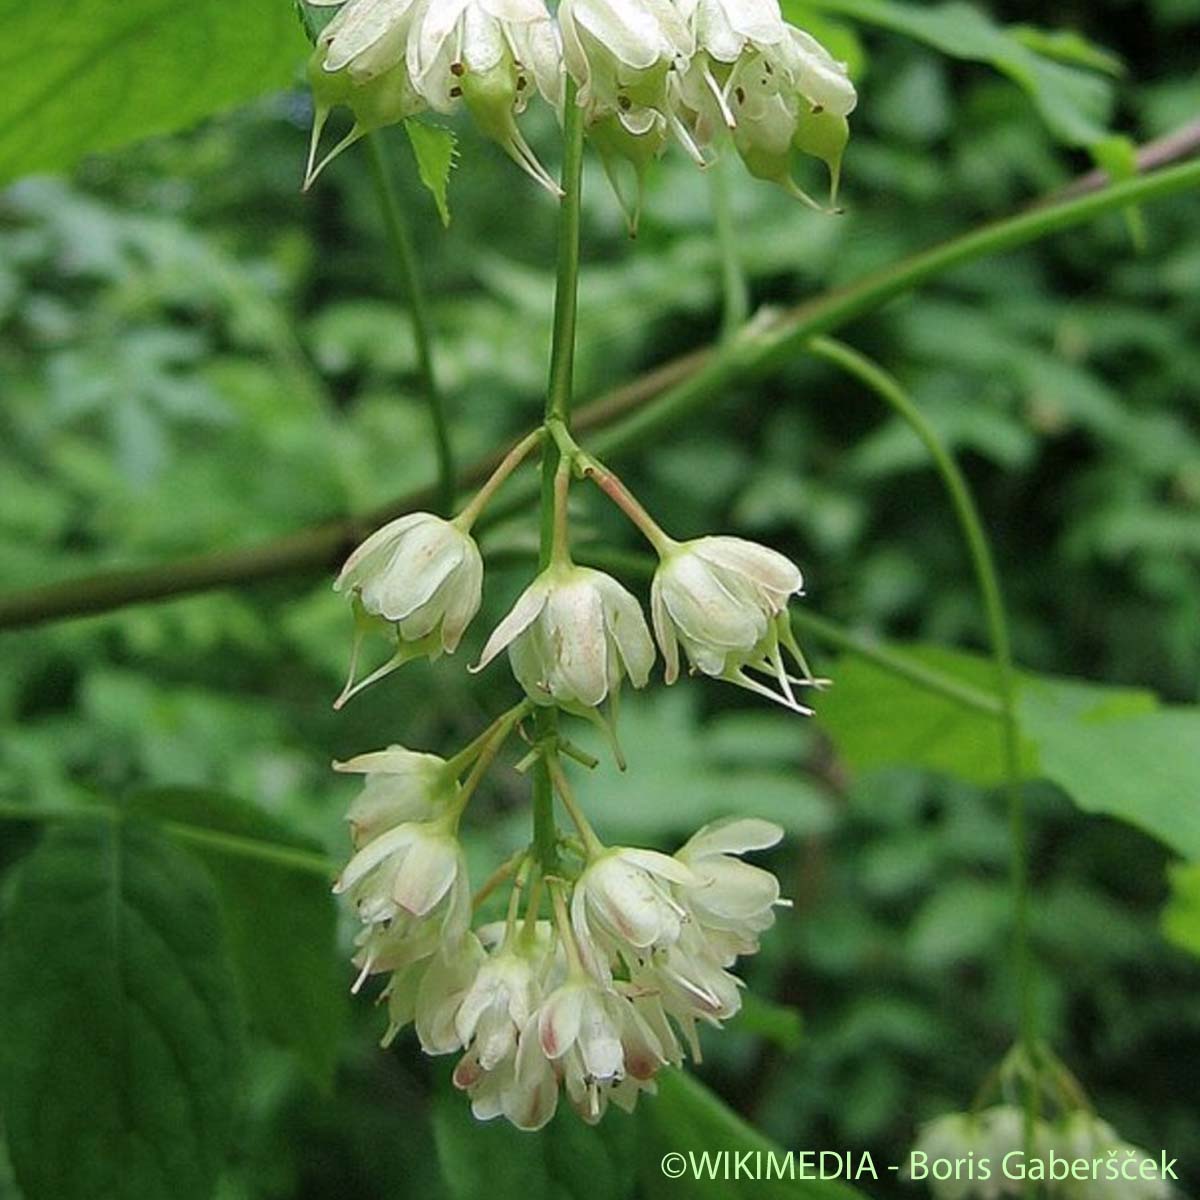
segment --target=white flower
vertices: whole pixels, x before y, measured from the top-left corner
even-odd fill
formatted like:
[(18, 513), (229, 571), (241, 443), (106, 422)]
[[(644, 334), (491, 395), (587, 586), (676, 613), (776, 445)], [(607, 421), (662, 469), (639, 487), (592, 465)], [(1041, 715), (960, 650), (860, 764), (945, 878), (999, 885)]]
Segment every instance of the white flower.
[[(582, 976), (572, 977), (547, 998), (538, 1015), (538, 1038), (540, 1049), (547, 1059), (560, 1065), (568, 1097), (585, 1121), (594, 1122), (601, 1117), (608, 1101), (627, 1079), (647, 1083), (667, 1060), (657, 1036), (628, 999), (616, 991)], [(631, 1105), (639, 1089), (636, 1083), (622, 1090), (621, 1103)]]
[(413, 513), (394, 520), (373, 533), (350, 555), (333, 586), (336, 591), (352, 591), (365, 620), (376, 619), (394, 624), (398, 650), (386, 664), (356, 684), (353, 680), (363, 629), (362, 620), (358, 620), (349, 679), (335, 706), (339, 707), (353, 695), (412, 658), (426, 656), (435, 660), (442, 652), (453, 653), (481, 603), (483, 560), (472, 537), (454, 523), (428, 513)]
[(537, 1018), (535, 1013), (520, 1034), (517, 1049), (490, 1070), (484, 1070), (480, 1064), (478, 1048), (473, 1045), (458, 1063), (452, 1078), (455, 1085), (469, 1094), (474, 1116), (481, 1121), (503, 1115), (516, 1127), (525, 1131), (535, 1131), (544, 1127), (555, 1114), (558, 1098), (558, 1079), (553, 1067), (541, 1052), (537, 1035)]
[(1155, 1162), (1145, 1151), (1124, 1141), (1110, 1125), (1089, 1112), (1077, 1111), (1067, 1116), (1059, 1128), (1056, 1152), (1068, 1160), (1083, 1159), (1090, 1161), (1104, 1159), (1120, 1163), (1133, 1178), (1128, 1178), (1123, 1171), (1112, 1181), (1103, 1171), (1100, 1178), (1083, 1181), (1071, 1181), (1064, 1190), (1072, 1200), (1168, 1200), (1174, 1193), (1170, 1183), (1161, 1176), (1156, 1167), (1149, 1167), (1145, 1176), (1141, 1172), (1142, 1162)]
[[(331, 74), (345, 69), (358, 83), (374, 78), (396, 66), (404, 59), (410, 28), (423, 0), (348, 0), (322, 32), (317, 46), (324, 51), (323, 68)], [(307, 0), (317, 6), (332, 6), (341, 0)]]
[(538, 1008), (541, 1000), (540, 970), (533, 949), (522, 946), (519, 936), (510, 939), (487, 959), (480, 968), (456, 1015), (456, 1032), (463, 1046), (472, 1046), (479, 1068), (489, 1072), (515, 1053), (518, 1035)]
[(569, 565), (551, 565), (529, 586), (491, 636), (474, 671), (481, 670), (508, 646), (513, 671), (529, 696), (537, 704), (592, 709), (617, 690), (625, 673), (637, 688), (646, 685), (655, 650), (637, 600), (613, 578), (600, 571)]
[(403, 641), (418, 641), (439, 630), (443, 649), (453, 653), (480, 604), (483, 572), (482, 559), (473, 538), (450, 521), (428, 513), (412, 513), (397, 519), (377, 530), (350, 555), (335, 582), (335, 591), (351, 590), (358, 595), (365, 613), (396, 623)]
[[(664, 552), (652, 583), (651, 608), (655, 632), (666, 663), (666, 681), (671, 684), (678, 676), (680, 643), (694, 669), (736, 683), (804, 714), (812, 711), (796, 703), (791, 684), (816, 684), (792, 635), (785, 612), (789, 597), (802, 591), (803, 581), (799, 569), (782, 554), (740, 538), (721, 536), (675, 544)], [(787, 673), (780, 650), (782, 644), (794, 657), (804, 676), (798, 680)], [(778, 694), (746, 675), (746, 668), (762, 672), (780, 683)]]
[(453, 819), (438, 818), (431, 821), (405, 822), (373, 838), (351, 858), (334, 887), (335, 894), (349, 893), (361, 920), (369, 924), (391, 921), (402, 913), (417, 918), (425, 918), (468, 887), (465, 857), (453, 829)]
[(500, 144), (521, 168), (553, 194), (559, 195), (559, 187), (542, 166), (515, 125), (515, 115), (523, 110), (528, 98), (530, 77), (552, 106), (561, 104), (562, 80), (561, 54), (556, 27), (542, 0), (437, 0), (420, 11), (407, 48), (407, 66), (415, 87), (434, 109), (448, 113), (462, 97), (479, 127)]
[(793, 26), (786, 25), (787, 37), (782, 47), (783, 60), (792, 84), (814, 109), (822, 110), (839, 117), (850, 116), (857, 104), (857, 93), (848, 75), (846, 64), (834, 59), (820, 43), (808, 33)]
[(405, 1025), (414, 1022), (422, 1049), (429, 1055), (452, 1053), (463, 1044), (457, 1035), (456, 1014), (486, 956), (477, 936), (469, 932), (439, 946), (437, 953), (394, 972), (382, 997), (387, 1000), (389, 1021), (382, 1043), (386, 1048)]
[(694, 131), (697, 140), (702, 143), (711, 142), (718, 123), (734, 128), (736, 122), (728, 102), (730, 68), (747, 53), (780, 46), (788, 35), (777, 0), (674, 0), (694, 37), (696, 53), (679, 81), (679, 94), (686, 106), (695, 112)]
[(364, 774), (367, 781), (346, 814), (355, 849), (360, 849), (379, 835), (402, 823), (428, 821), (437, 815), (457, 796), (458, 784), (449, 774), (447, 761), (435, 755), (410, 751), (399, 745), (392, 745), (385, 750), (362, 754), (344, 762), (334, 762), (333, 769), (338, 772)]
[(770, 872), (742, 861), (736, 855), (777, 845), (784, 830), (773, 822), (752, 818), (731, 818), (704, 826), (675, 855), (692, 872), (693, 883), (684, 883), (679, 890), (688, 910), (708, 938), (715, 959), (728, 966), (735, 956), (757, 952), (759, 935), (774, 923), (774, 907), (790, 905), (789, 901), (781, 900), (778, 879)]
[[(929, 1160), (946, 1159), (952, 1161), (965, 1160), (977, 1152), (979, 1141), (979, 1130), (976, 1118), (969, 1113), (950, 1113), (928, 1122), (919, 1129), (913, 1149), (926, 1155)], [(938, 1200), (964, 1200), (972, 1193), (975, 1183), (968, 1172), (952, 1173), (947, 1179), (931, 1181), (930, 1186)], [(910, 1177), (906, 1170), (906, 1179)]]
[(682, 927), (679, 942), (669, 947), (655, 952), (649, 966), (636, 972), (633, 979), (639, 988), (657, 992), (664, 1011), (677, 1023), (687, 1039), (692, 1056), (698, 1062), (702, 1059), (695, 1027), (696, 1019), (717, 1027), (741, 1008), (740, 981), (725, 969), (721, 961), (713, 955), (708, 938), (690, 922)]
[(668, 72), (684, 64), (695, 46), (686, 25), (669, 0), (562, 0), (558, 11), (566, 68), (579, 86), (578, 103), (587, 110), (589, 122), (614, 113), (633, 134), (642, 134), (652, 127), (655, 112), (676, 121), (668, 101)]
[(578, 946), (590, 970), (600, 978), (607, 978), (610, 953), (615, 948), (638, 954), (676, 942), (687, 910), (671, 896), (670, 883), (685, 886), (701, 883), (685, 863), (654, 851), (624, 847), (609, 848), (591, 861), (575, 884), (571, 902), (571, 917)]

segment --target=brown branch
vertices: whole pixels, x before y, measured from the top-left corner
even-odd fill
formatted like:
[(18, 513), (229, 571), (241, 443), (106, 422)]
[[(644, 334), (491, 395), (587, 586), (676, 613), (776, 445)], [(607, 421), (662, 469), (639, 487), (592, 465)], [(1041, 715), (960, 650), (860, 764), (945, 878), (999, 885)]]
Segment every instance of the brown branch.
[[(772, 370), (818, 334), (830, 332), (927, 281), (968, 262), (1011, 249), (1110, 212), (1200, 186), (1200, 163), (1187, 163), (1034, 208), (940, 244), (828, 294), (762, 320), (756, 319), (736, 338), (717, 349), (703, 349), (684, 355), (578, 410), (576, 427), (582, 431), (604, 428), (595, 448), (607, 457), (623, 453), (658, 436), (734, 386)], [(429, 507), (434, 501), (433, 487), (423, 487), (363, 516), (328, 521), (282, 538), (234, 550), (213, 552), (136, 569), (112, 570), (0, 596), (0, 629), (104, 612), (127, 605), (299, 573), (331, 570), (364, 535), (402, 512)], [(481, 481), (498, 463), (508, 447), (502, 447), (459, 475), (460, 489)], [(537, 494), (512, 488), (512, 501)], [(512, 511), (512, 506), (496, 505), (495, 512)]]
[[(1200, 118), (1168, 134), (1144, 144), (1136, 154), (1137, 171), (1144, 174), (1178, 162), (1186, 161), (1200, 153)], [(1047, 195), (1038, 203), (1046, 205), (1101, 190), (1113, 182), (1112, 174), (1101, 168), (1097, 168), (1080, 176), (1065, 186)]]

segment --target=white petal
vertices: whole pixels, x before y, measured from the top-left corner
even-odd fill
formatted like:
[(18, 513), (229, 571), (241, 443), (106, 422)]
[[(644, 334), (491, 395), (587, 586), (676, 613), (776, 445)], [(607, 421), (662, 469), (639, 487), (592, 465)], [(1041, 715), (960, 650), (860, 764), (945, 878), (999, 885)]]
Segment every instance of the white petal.
[(460, 863), (456, 839), (449, 836), (426, 836), (416, 842), (399, 870), (394, 884), (392, 896), (396, 903), (415, 916), (424, 916), (446, 895), (457, 876)]
[(547, 577), (542, 574), (520, 596), (513, 608), (495, 629), (485, 646), (478, 663), (468, 669), (474, 673), (483, 669), (539, 616), (546, 603), (549, 587)]
[(559, 1058), (569, 1050), (579, 1036), (585, 988), (577, 984), (567, 984), (555, 991), (547, 1000), (540, 1012), (538, 1023), (538, 1040), (545, 1057), (552, 1060)]
[(609, 576), (603, 575), (596, 582), (603, 598), (606, 629), (616, 644), (626, 671), (633, 685), (639, 688), (646, 685), (655, 657), (654, 645), (639, 603), (636, 598), (617, 581)]
[(667, 612), (675, 625), (689, 639), (707, 646), (749, 653), (767, 631), (767, 617), (756, 604), (730, 591), (708, 561), (699, 555), (685, 552), (672, 559), (663, 570), (662, 593)]
[(662, 595), (662, 567), (660, 566), (653, 578), (651, 590), (651, 612), (654, 629), (665, 664), (664, 678), (668, 685), (673, 684), (679, 676), (679, 658), (678, 645), (673, 624), (670, 619)]
[(762, 586), (785, 596), (799, 592), (804, 585), (800, 569), (783, 555), (769, 548), (741, 538), (728, 536), (715, 536), (698, 539), (689, 544), (696, 554), (710, 562), (737, 574), (743, 575)]
[(468, 539), (468, 546), (463, 560), (453, 578), (447, 585), (449, 589), (442, 627), (443, 646), (447, 653), (454, 653), (467, 627), (478, 611), (481, 603), (484, 567), (481, 555), (473, 539)]
[(751, 920), (770, 911), (779, 900), (780, 888), (778, 880), (768, 871), (727, 856), (707, 857), (698, 867), (698, 873), (702, 878), (702, 885), (688, 892), (688, 899), (697, 909), (726, 921), (734, 923)]
[(578, 1041), (580, 1053), (589, 1076), (594, 1080), (620, 1079), (624, 1069), (624, 1054), (617, 1028), (610, 1016), (598, 990), (588, 988), (584, 996)]
[(360, 590), (363, 607), (369, 613), (381, 615), (389, 620), (398, 621), (410, 615), (427, 603), (463, 560), (466, 552), (462, 535), (444, 522), (418, 524), (401, 535), (387, 564), (381, 569), (364, 578)]
[[(368, 560), (378, 560), (381, 551), (389, 551), (405, 532), (432, 518), (432, 514), (420, 512), (407, 514), (388, 523), (373, 533), (354, 550), (343, 566), (334, 584), (334, 590), (341, 591), (358, 581), (359, 577), (367, 573)], [(373, 561), (370, 565), (378, 565)]]
[(352, 0), (333, 20), (338, 23), (324, 61), (324, 69), (333, 73), (346, 66), (357, 56), (374, 45), (395, 28), (407, 15), (414, 0)]
[(693, 835), (678, 854), (686, 860), (693, 860), (716, 854), (739, 854), (749, 851), (769, 848), (781, 841), (784, 835), (782, 827), (773, 822), (757, 818), (742, 818), (730, 817), (706, 825)]
[(789, 64), (796, 78), (796, 85), (808, 100), (837, 116), (848, 116), (857, 105), (857, 93), (848, 76), (845, 65), (835, 60), (817, 40), (802, 30), (789, 26)]
[(595, 707), (603, 701), (609, 691), (608, 645), (602, 596), (592, 581), (580, 572), (568, 581), (551, 588), (541, 619), (552, 656), (548, 673), (550, 689), (556, 699), (577, 702), (586, 707)]
[(351, 888), (388, 857), (402, 852), (407, 853), (414, 841), (421, 836), (421, 826), (412, 824), (405, 824), (380, 835), (353, 856), (342, 872), (333, 890), (337, 893), (345, 892)]
[(653, 850), (627, 847), (619, 851), (620, 858), (643, 870), (662, 877), (683, 886), (695, 886), (699, 881), (695, 873), (686, 865), (673, 857)]

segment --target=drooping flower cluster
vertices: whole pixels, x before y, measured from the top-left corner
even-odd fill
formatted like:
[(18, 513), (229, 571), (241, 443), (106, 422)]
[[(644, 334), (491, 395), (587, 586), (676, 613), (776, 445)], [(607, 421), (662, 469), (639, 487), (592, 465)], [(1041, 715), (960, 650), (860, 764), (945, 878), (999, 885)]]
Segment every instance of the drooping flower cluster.
[[(554, 921), (540, 919), (541, 877), (529, 888), (530, 860), (516, 862), (507, 920), (472, 930), (469, 882), (456, 826), (473, 784), (458, 785), (456, 774), (464, 765), (395, 747), (336, 765), (367, 778), (348, 815), (356, 852), (334, 887), (351, 899), (362, 926), (357, 942), (358, 986), (370, 975), (386, 974), (387, 1045), (409, 1023), (427, 1054), (461, 1054), (452, 1078), (481, 1120), (503, 1115), (520, 1129), (539, 1129), (553, 1117), (561, 1091), (586, 1121), (598, 1121), (610, 1102), (630, 1111), (664, 1065), (681, 1063), (684, 1043), (698, 1059), (697, 1021), (718, 1025), (739, 1010), (739, 982), (729, 971), (737, 957), (753, 953), (782, 901), (777, 880), (769, 872), (741, 861), (739, 854), (776, 845), (783, 831), (767, 821), (733, 819), (703, 828), (672, 857), (650, 850), (604, 847), (585, 823), (580, 869), (552, 880)], [(499, 741), (521, 715), (516, 711), (493, 728)], [(518, 910), (526, 887), (531, 892), (523, 921)]]
[[(483, 133), (496, 141), (522, 169), (550, 192), (559, 191), (518, 129), (517, 119), (535, 91), (560, 112), (569, 74), (590, 135), (635, 227), (644, 173), (673, 137), (703, 166), (727, 137), (752, 175), (780, 184), (812, 204), (792, 179), (794, 151), (818, 157), (830, 167), (833, 194), (857, 94), (845, 70), (813, 37), (783, 20), (777, 0), (561, 0), (553, 17), (542, 0), (347, 0), (319, 35), (309, 74), (317, 104), (306, 186), (335, 155), (365, 133), (429, 110), (446, 114), (463, 104)], [(350, 132), (318, 164), (316, 147), (333, 106), (349, 105), (356, 119)], [(628, 195), (621, 181), (622, 163), (633, 171), (637, 195)], [(331, 7), (342, 0), (307, 0), (313, 7)]]
[[(565, 461), (596, 481), (643, 531), (660, 556), (651, 587), (652, 637), (638, 599), (611, 575), (573, 563), (563, 538), (553, 557), (491, 634), (473, 671), (483, 670), (506, 649), (514, 674), (534, 705), (553, 706), (596, 721), (600, 704), (614, 709), (625, 677), (639, 689), (647, 684), (655, 657), (655, 638), (663, 655), (668, 685), (679, 677), (681, 646), (692, 670), (733, 683), (806, 715), (812, 712), (795, 698), (797, 688), (820, 686), (797, 643), (786, 610), (791, 596), (803, 594), (802, 572), (787, 558), (772, 549), (732, 536), (708, 536), (681, 543), (667, 536), (603, 465), (575, 447)], [(483, 560), (469, 530), (482, 507), (478, 499), (452, 521), (424, 512), (401, 517), (373, 533), (349, 557), (333, 586), (352, 597), (356, 624), (350, 675), (335, 707), (411, 659), (453, 653), (482, 602)], [(372, 628), (390, 634), (396, 646), (390, 658), (360, 681), (355, 679), (361, 642)], [(480, 493), (489, 495), (536, 440), (525, 439)], [(747, 672), (755, 672), (776, 685), (775, 690)]]
[[(937, 1200), (996, 1200), (1026, 1196), (1030, 1178), (1037, 1184), (1038, 1194), (1057, 1200), (1170, 1200), (1172, 1185), (1162, 1174), (1159, 1161), (1123, 1140), (1109, 1125), (1087, 1110), (1075, 1109), (1055, 1119), (1039, 1118), (1034, 1122), (1031, 1141), (1027, 1142), (1025, 1112), (1005, 1103), (973, 1113), (951, 1113), (933, 1120), (920, 1129), (910, 1162), (920, 1166), (911, 1176), (925, 1180)], [(960, 1165), (958, 1169), (932, 1168), (935, 1163)]]
[[(660, 555), (651, 591), (654, 630), (672, 683), (680, 674), (680, 645), (693, 670), (740, 685), (803, 714), (795, 689), (816, 684), (792, 635), (786, 605), (803, 584), (797, 567), (776, 551), (730, 536), (677, 542), (663, 532), (608, 469), (551, 424), (516, 445), (473, 500), (452, 521), (424, 512), (396, 519), (368, 537), (350, 556), (333, 586), (350, 597), (357, 625), (351, 671), (338, 705), (403, 663), (454, 652), (481, 603), (484, 562), (470, 529), (495, 490), (538, 444), (557, 450), (545, 564), (488, 639), (476, 671), (506, 651), (525, 698), (450, 760), (393, 746), (334, 766), (366, 779), (348, 814), (355, 851), (334, 888), (352, 903), (361, 926), (356, 943), (357, 988), (371, 975), (386, 974), (387, 1042), (410, 1023), (428, 1054), (460, 1054), (453, 1076), (481, 1119), (502, 1115), (522, 1129), (540, 1129), (555, 1113), (560, 1093), (589, 1121), (598, 1120), (610, 1102), (630, 1110), (662, 1067), (700, 1056), (698, 1024), (718, 1026), (740, 1009), (739, 981), (731, 970), (739, 957), (755, 953), (782, 900), (776, 877), (740, 857), (776, 845), (783, 830), (766, 820), (733, 818), (704, 827), (675, 853), (603, 845), (572, 793), (561, 759), (570, 756), (596, 764), (564, 738), (557, 723), (528, 736), (549, 806), (557, 794), (578, 836), (538, 837), (486, 882), (475, 902), (506, 882), (512, 886), (506, 920), (475, 929), (466, 861), (457, 834), (462, 813), (505, 741), (532, 712), (549, 710), (593, 720), (610, 736), (619, 764), (615, 709), (623, 680), (645, 687), (657, 653), (640, 601), (613, 577), (571, 560), (567, 499), (573, 476), (589, 477), (633, 519)], [(382, 666), (355, 682), (360, 643), (372, 627), (385, 630), (395, 647)]]

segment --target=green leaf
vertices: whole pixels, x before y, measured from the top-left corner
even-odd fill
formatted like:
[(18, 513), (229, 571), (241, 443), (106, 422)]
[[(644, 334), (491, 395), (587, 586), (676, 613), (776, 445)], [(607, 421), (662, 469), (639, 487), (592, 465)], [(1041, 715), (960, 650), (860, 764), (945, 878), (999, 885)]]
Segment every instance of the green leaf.
[(457, 161), (456, 138), (450, 130), (411, 119), (404, 123), (417, 164), (420, 179), (432, 195), (444, 227), (450, 224), (448, 189), (450, 174)]
[(229, 942), (249, 1016), (266, 1037), (295, 1053), (318, 1085), (327, 1085), (332, 1077), (348, 1010), (346, 977), (336, 943), (336, 909), (328, 884), (310, 869), (282, 860), (231, 853), (223, 844), (208, 845), (196, 839), (196, 830), (212, 831), (254, 843), (312, 852), (312, 845), (289, 831), (284, 825), (240, 799), (204, 790), (172, 789), (141, 793), (130, 799), (128, 808), (140, 815), (171, 823), (167, 828), (186, 826), (185, 844), (201, 857), (217, 886)]
[[(1117, 818), (1148, 833), (1188, 858), (1200, 858), (1200, 808), (1193, 801), (1200, 792), (1200, 708), (1158, 708), (1154, 695), (1144, 691), (1022, 673), (1017, 680), (1017, 712), (1023, 777), (1047, 779), (1062, 788), (1083, 811)], [(835, 686), (816, 700), (819, 718), (850, 765), (863, 770), (888, 765), (914, 765), (987, 786), (1003, 782), (999, 719), (923, 687), (863, 659), (846, 656), (834, 671)], [(936, 647), (908, 647), (904, 657), (951, 679), (987, 691), (994, 669), (986, 658)]]
[[(658, 1079), (658, 1096), (643, 1098), (638, 1109), (640, 1179), (643, 1193), (652, 1200), (725, 1200), (744, 1196), (748, 1200), (851, 1200), (864, 1194), (848, 1184), (832, 1180), (803, 1180), (799, 1152), (793, 1158), (795, 1178), (768, 1177), (769, 1170), (786, 1161), (787, 1152), (746, 1123), (715, 1094), (684, 1070), (663, 1070)], [(746, 1161), (759, 1164), (759, 1178), (735, 1177), (734, 1160), (745, 1153), (756, 1156)], [(668, 1155), (674, 1155), (673, 1165), (684, 1165), (684, 1173), (676, 1178), (668, 1177), (663, 1165)], [(728, 1151), (728, 1160), (717, 1157)], [(729, 1162), (728, 1176), (723, 1168)]]
[(97, 819), (54, 830), (22, 865), (6, 912), (0, 959), (0, 1006), (6, 1029), (0, 1051), (0, 1090), (14, 1171), (28, 1200), (207, 1200), (219, 1173), (232, 1123), (241, 1032), (235, 981), (226, 955), (220, 912), (212, 885), (198, 865), (155, 832), (126, 822)]
[[(957, 0), (927, 7), (884, 0), (803, 0), (813, 7), (891, 30), (927, 44), (946, 55), (969, 61), (987, 63), (1017, 83), (1029, 96), (1053, 136), (1070, 146), (1088, 146), (1106, 137), (1115, 97), (1110, 81), (1055, 59), (1065, 56), (1063, 43), (1054, 43), (1055, 57), (1047, 57), (1038, 52), (1051, 34), (1042, 34), (1042, 46), (1030, 47), (1028, 28), (1013, 30), (997, 25), (977, 8)], [(785, 14), (791, 10), (785, 1)]]
[(163, 3), (159, 0), (78, 0), (69, 6), (13, 0), (0, 0), (0, 23), (20, 65), (10, 64), (5, 73), (5, 115), (0, 128), (0, 182), (32, 171), (67, 168), (88, 152), (110, 149), (144, 137), (180, 129), (204, 117), (290, 83), (307, 50), (301, 27), (290, 0), (269, 0), (249, 5), (231, 5), (228, 0), (190, 0), (186, 3)]
[(1176, 864), (1169, 869), (1169, 878), (1173, 895), (1162, 915), (1162, 929), (1165, 937), (1174, 944), (1200, 957), (1200, 864)]
[(1084, 811), (1117, 818), (1145, 831), (1188, 858), (1200, 858), (1200, 710), (1178, 708), (1146, 711), (1152, 700), (1147, 694), (1061, 683), (1050, 687), (1035, 685), (1022, 691), (1021, 720), (1038, 742), (1040, 774), (1061, 786)]
[[(1004, 779), (1000, 722), (996, 718), (917, 685), (860, 657), (843, 657), (833, 672), (834, 685), (814, 700), (819, 722), (831, 733), (841, 754), (855, 768), (864, 769), (890, 765), (915, 765), (988, 787)], [(940, 647), (905, 647), (905, 657), (988, 695), (994, 694), (995, 670), (991, 660)], [(1032, 769), (1032, 748), (1024, 748), (1026, 767)]]

